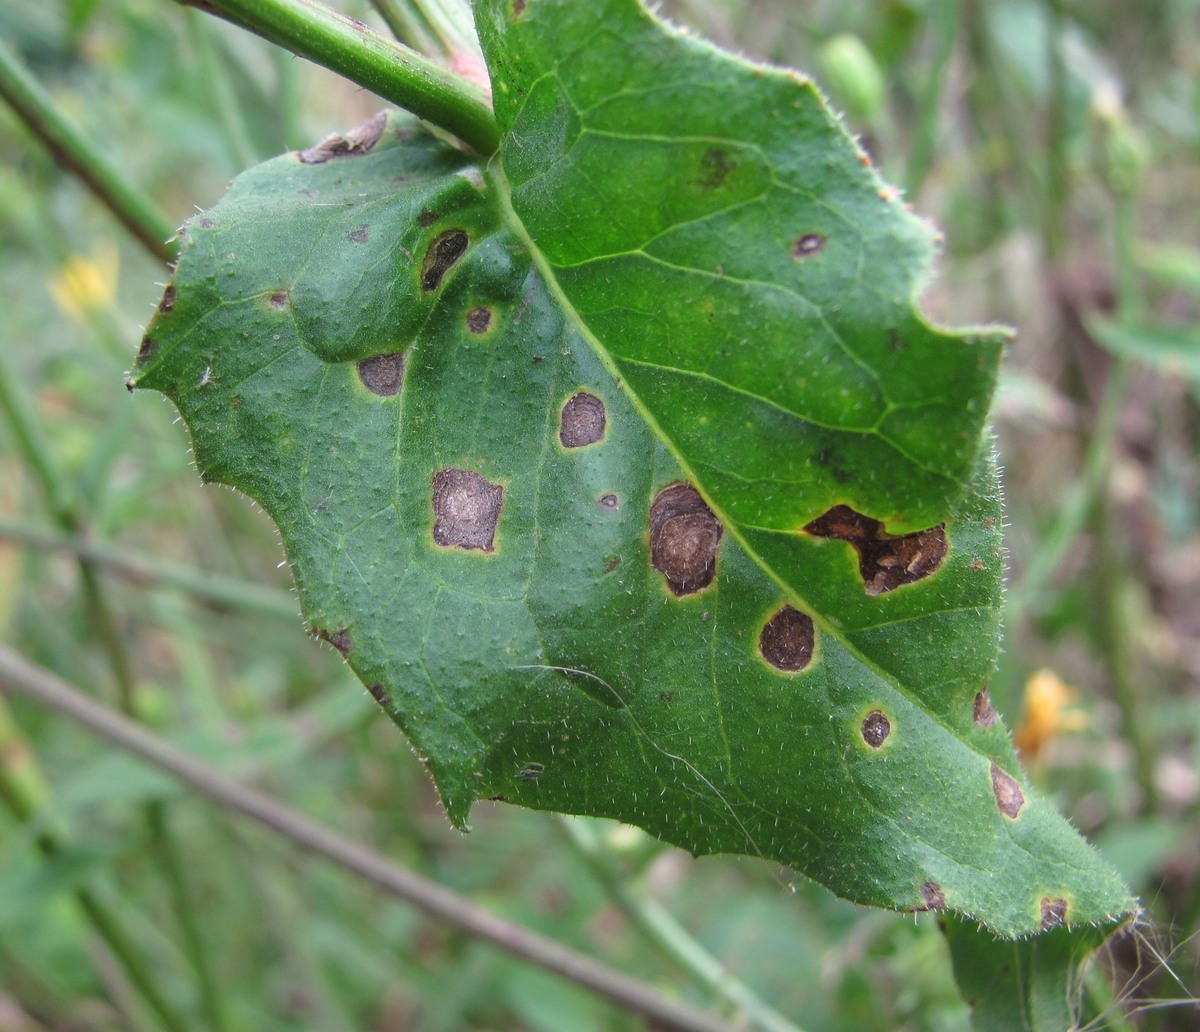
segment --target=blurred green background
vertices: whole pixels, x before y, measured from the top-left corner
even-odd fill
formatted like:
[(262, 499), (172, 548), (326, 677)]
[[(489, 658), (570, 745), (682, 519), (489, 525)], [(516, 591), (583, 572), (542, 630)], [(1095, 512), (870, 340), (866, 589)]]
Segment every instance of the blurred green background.
[[(1035, 779), (1124, 872), (1147, 906), (1147, 927), (1113, 942), (1096, 964), (1115, 978), (1116, 998), (1096, 1027), (1194, 1030), (1200, 1017), (1187, 998), (1200, 990), (1200, 100), (1200, 0), (677, 0), (664, 13), (740, 53), (812, 72), (892, 182), (945, 232), (945, 251), (923, 302), (932, 319), (953, 323), (1002, 321), (1020, 328), (1006, 361), (994, 419), (1006, 480), (1011, 597), (1002, 665), (990, 689)], [(101, 698), (117, 699), (124, 663), (139, 716), (178, 745), (502, 913), (706, 1007), (711, 992), (637, 932), (552, 817), (480, 802), (469, 838), (450, 831), (420, 763), (330, 648), (305, 639), (273, 527), (247, 500), (198, 482), (175, 411), (154, 394), (127, 395), (122, 382), (167, 275), (0, 104), (0, 376), (7, 401), (0, 424), (0, 635), (6, 644)], [(158, 1028), (76, 904), (82, 886), (120, 919), (144, 950), (167, 999), (193, 1029), (595, 1030), (641, 1028), (629, 1015), (443, 927), (213, 807), (61, 719), (0, 695), (0, 762), (45, 802), (33, 822), (0, 808), (0, 1032)], [(0, 4), (0, 30), (67, 114), (176, 221), (215, 202), (240, 168), (358, 123), (381, 104), (358, 88), (211, 18), (162, 0), (22, 0)], [(626, 886), (645, 907), (662, 906), (761, 997), (809, 1030), (951, 1030), (967, 1026), (935, 920), (864, 911), (762, 862), (692, 858), (629, 829), (592, 821)], [(178, 564), (255, 587), (220, 601), (161, 583)], [(51, 470), (34, 469), (16, 426), (41, 438)], [(340, 8), (382, 28), (369, 4), (344, 0)], [(36, 848), (47, 830), (64, 843), (51, 863)], [(82, 568), (71, 543), (86, 536), (96, 549)]]

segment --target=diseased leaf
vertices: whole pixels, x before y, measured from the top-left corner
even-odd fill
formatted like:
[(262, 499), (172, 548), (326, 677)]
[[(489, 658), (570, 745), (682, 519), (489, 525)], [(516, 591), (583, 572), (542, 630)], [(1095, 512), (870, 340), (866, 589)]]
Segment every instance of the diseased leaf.
[(955, 335), (928, 327), (913, 308), (932, 234), (891, 197), (812, 88), (788, 73), (753, 68), (665, 29), (629, 0), (598, 5), (496, 2), (476, 7), (506, 139), (500, 157), (477, 165), (396, 115), (348, 152), (284, 156), (241, 175), (221, 203), (186, 226), (181, 263), (144, 341), (130, 385), (164, 391), (189, 423), (200, 473), (255, 497), (278, 523), (311, 632), (335, 645), (428, 762), (451, 819), (462, 827), (476, 798), (621, 818), (698, 853), (741, 852), (789, 864), (857, 902), (904, 909), (956, 909), (1009, 936), (1040, 931), (1049, 902), (1058, 921), (1111, 922), (1133, 905), (1119, 879), (1026, 782), (985, 689), (996, 656), (1002, 569), (998, 478), (983, 426), (1001, 338), (994, 330)]

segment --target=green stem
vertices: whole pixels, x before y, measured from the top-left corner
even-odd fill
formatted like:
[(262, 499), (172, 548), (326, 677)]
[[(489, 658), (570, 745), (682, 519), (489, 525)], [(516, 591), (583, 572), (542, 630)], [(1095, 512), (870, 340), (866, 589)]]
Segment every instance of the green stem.
[(179, 253), (174, 239), (175, 225), (144, 193), (136, 189), (90, 140), (66, 119), (50, 96), (22, 64), (14, 51), (7, 43), (0, 41), (0, 96), (8, 103), (30, 132), (40, 140), (62, 166), (77, 176), (147, 250), (165, 262), (174, 261)]
[(430, 32), (428, 23), (423, 22), (418, 11), (406, 0), (370, 0), (372, 6), (380, 16), (398, 41), (424, 54), (430, 54), (439, 48)]
[[(89, 888), (79, 888), (74, 891), (75, 898), (87, 921), (117, 960), (126, 976), (164, 1028), (172, 1032), (188, 1032), (187, 1024), (168, 1002), (158, 987), (150, 967), (119, 921)], [(27, 744), (19, 737), (7, 714), (7, 707), (0, 707), (0, 801), (19, 822), (28, 823), (36, 817), (42, 801), (41, 778)], [(46, 860), (51, 861), (61, 856), (62, 846), (57, 836), (48, 829), (37, 833), (36, 845)]]
[(565, 945), (495, 916), (462, 896), (346, 838), (290, 808), (227, 777), (133, 721), (108, 708), (0, 644), (0, 685), (76, 722), (120, 748), (156, 766), (218, 804), (262, 824), (301, 847), (323, 857), (394, 897), (405, 899), (462, 932), (484, 940), (515, 957), (575, 983), (661, 1028), (685, 1032), (733, 1032), (729, 1024), (687, 1003), (666, 998), (650, 986), (610, 968)]
[(600, 839), (584, 821), (570, 816), (557, 815), (556, 825), (573, 851), (584, 863), (604, 888), (607, 894), (644, 938), (717, 996), (736, 1008), (752, 1027), (763, 1032), (804, 1032), (800, 1028), (765, 1002), (687, 932), (665, 908), (632, 892), (625, 881), (610, 863)]
[(1065, 233), (1064, 224), (1069, 188), (1069, 173), (1065, 147), (1067, 130), (1068, 84), (1067, 68), (1063, 58), (1061, 41), (1066, 21), (1063, 0), (1047, 0), (1046, 58), (1049, 74), (1049, 99), (1046, 121), (1046, 183), (1043, 233), (1046, 259), (1052, 268), (1062, 254)]
[(356, 21), (311, 0), (175, 0), (185, 6), (193, 6), (219, 16), (346, 77), (383, 98), (393, 102), (454, 135), (482, 155), (494, 153), (499, 144), (499, 134), (493, 115), (480, 90), (414, 51), (384, 37)]
[(7, 540), (44, 551), (66, 551), (135, 583), (175, 588), (219, 611), (226, 610), (242, 611), (296, 621), (299, 611), (298, 603), (290, 593), (236, 579), (207, 573), (191, 567), (129, 550), (113, 544), (79, 535), (70, 536), (0, 518), (0, 540)]
[(235, 93), (227, 65), (219, 51), (215, 30), (217, 25), (197, 14), (187, 18), (188, 33), (197, 61), (203, 92), (210, 98), (217, 123), (221, 128), (233, 167), (240, 170), (258, 163), (259, 157), (254, 148), (244, 116)]
[(915, 133), (909, 152), (906, 175), (906, 195), (915, 202), (932, 162), (938, 127), (938, 108), (958, 31), (960, 1), (956, 0), (938, 0), (931, 17), (936, 27), (935, 51), (919, 100), (919, 108), (915, 126)]

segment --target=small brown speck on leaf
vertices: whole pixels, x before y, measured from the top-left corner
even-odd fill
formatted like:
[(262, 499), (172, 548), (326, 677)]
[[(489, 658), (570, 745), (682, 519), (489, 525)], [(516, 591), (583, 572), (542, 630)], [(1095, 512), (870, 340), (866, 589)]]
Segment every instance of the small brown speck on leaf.
[(491, 327), (493, 315), (492, 310), (485, 306), (479, 306), (471, 309), (467, 314), (466, 319), (467, 327), (471, 333), (479, 335), (486, 333)]
[(993, 790), (1000, 812), (1010, 819), (1016, 819), (1025, 802), (1022, 791), (1017, 781), (993, 762), (990, 769)]
[(941, 886), (933, 880), (926, 880), (921, 884), (920, 889), (925, 905), (916, 909), (923, 910), (942, 910), (946, 908), (946, 900)]
[(418, 224), (423, 228), (428, 228), (433, 225), (437, 217), (431, 210), (425, 208), (418, 216)]
[(988, 691), (986, 688), (975, 694), (973, 710), (973, 720), (976, 725), (982, 727), (991, 727), (995, 722), (998, 715), (991, 702)]
[(592, 394), (580, 391), (569, 398), (561, 410), (560, 417), (559, 440), (565, 448), (579, 448), (596, 443), (603, 439), (606, 427), (606, 411), (603, 402)]
[(520, 18), (524, 13), (526, 6), (526, 0), (513, 0), (512, 5), (512, 9), (514, 18)]
[(458, 262), (469, 246), (469, 238), (466, 232), (460, 229), (453, 229), (439, 235), (430, 245), (423, 260), (421, 274), (422, 289), (426, 292), (431, 292), (439, 287), (446, 273)]
[(793, 257), (801, 259), (811, 257), (817, 254), (823, 249), (825, 242), (825, 237), (814, 232), (800, 236), (795, 242), (792, 249)]
[(148, 334), (142, 339), (136, 359), (136, 364), (141, 364), (146, 361), (153, 355), (157, 348), (157, 344)]
[(305, 164), (320, 164), (335, 158), (360, 156), (370, 151), (379, 140), (387, 124), (387, 111), (380, 111), (370, 119), (344, 134), (333, 133), (328, 136), (315, 146), (299, 152), (299, 161)]
[(876, 596), (924, 578), (937, 570), (947, 554), (948, 546), (943, 525), (901, 536), (893, 536), (886, 533), (881, 523), (863, 515), (845, 505), (837, 505), (804, 527), (805, 531), (815, 536), (848, 541), (859, 555), (859, 566), (866, 594)]
[(289, 290), (280, 290), (272, 293), (269, 300), (271, 307), (277, 310), (284, 310), (288, 306), (289, 300)]
[(387, 693), (382, 684), (376, 682), (368, 686), (368, 691), (377, 703), (382, 707), (387, 708), (390, 701)]
[(764, 659), (773, 667), (788, 672), (797, 672), (804, 669), (811, 661), (815, 644), (815, 631), (811, 617), (786, 604), (764, 625), (759, 638), (759, 650)]
[(861, 728), (861, 734), (866, 744), (872, 748), (880, 748), (888, 737), (891, 729), (890, 720), (880, 711), (872, 711), (863, 721)]
[(352, 243), (359, 244), (364, 244), (368, 242), (369, 238), (367, 224), (361, 224), (358, 228), (347, 234), (347, 240)]
[(718, 189), (736, 167), (736, 163), (730, 159), (729, 155), (724, 149), (715, 147), (707, 150), (701, 158), (700, 167), (700, 172), (697, 184), (701, 189), (708, 190)]
[(433, 534), (435, 542), (440, 546), (479, 550), (488, 553), (494, 552), (494, 540), (504, 496), (504, 486), (491, 483), (475, 472), (454, 468), (436, 471), (432, 479), (432, 504), (435, 516)]
[(1041, 930), (1045, 931), (1066, 924), (1067, 902), (1063, 899), (1042, 898), (1040, 902), (1041, 918)]
[(697, 592), (710, 585), (715, 575), (716, 554), (724, 529), (696, 490), (689, 484), (680, 482), (665, 487), (655, 496), (650, 515), (651, 563), (665, 578), (671, 591), (678, 597)]
[(407, 351), (374, 356), (357, 362), (357, 369), (360, 380), (366, 388), (376, 395), (387, 397), (396, 395), (402, 390), (407, 362)]
[(174, 305), (176, 297), (176, 289), (173, 284), (168, 284), (165, 289), (162, 297), (158, 306), (158, 311), (164, 314), (169, 313), (172, 309)]
[(616, 509), (620, 503), (616, 495), (609, 493), (602, 496), (599, 500), (599, 505), (603, 508), (609, 510)]
[(340, 628), (333, 632), (323, 629), (316, 629), (317, 636), (335, 647), (343, 657), (346, 657), (353, 647), (353, 642), (349, 631), (345, 628)]

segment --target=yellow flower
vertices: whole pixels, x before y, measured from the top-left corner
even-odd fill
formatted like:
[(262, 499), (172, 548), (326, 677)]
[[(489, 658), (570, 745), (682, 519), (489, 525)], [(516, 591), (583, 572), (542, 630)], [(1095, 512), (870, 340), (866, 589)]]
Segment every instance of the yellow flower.
[(1026, 761), (1034, 760), (1049, 742), (1062, 733), (1082, 730), (1087, 724), (1087, 714), (1069, 708), (1078, 699), (1078, 691), (1065, 684), (1052, 670), (1044, 669), (1032, 675), (1025, 685), (1023, 715), (1015, 736), (1016, 747)]
[(118, 254), (115, 244), (109, 240), (101, 240), (90, 255), (72, 254), (58, 272), (50, 278), (49, 288), (55, 304), (63, 314), (81, 323), (85, 322), (95, 313), (105, 310), (112, 304), (117, 286)]

